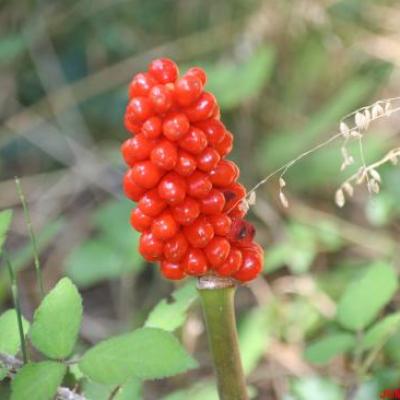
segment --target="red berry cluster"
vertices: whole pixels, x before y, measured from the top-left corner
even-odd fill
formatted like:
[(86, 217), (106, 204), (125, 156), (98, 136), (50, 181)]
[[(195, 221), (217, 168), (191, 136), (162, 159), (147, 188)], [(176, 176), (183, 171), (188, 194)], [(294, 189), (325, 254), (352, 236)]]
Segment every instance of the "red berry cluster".
[(220, 120), (220, 111), (214, 96), (203, 89), (207, 79), (205, 72), (200, 68), (190, 68), (181, 78), (175, 62), (164, 58), (152, 61), (147, 72), (134, 75), (129, 87), (129, 99), (124, 120), (126, 129), (134, 136), (122, 144), (122, 155), (129, 168), (124, 177), (123, 185), (126, 196), (138, 204), (131, 214), (131, 225), (141, 233), (139, 251), (146, 260), (160, 262), (161, 271), (166, 278), (175, 280), (182, 279), (187, 275), (198, 276), (207, 275), (230, 276), (242, 282), (254, 279), (262, 269), (263, 252), (260, 246), (252, 241), (255, 233), (254, 227), (243, 219), (246, 212), (240, 204), (247, 191), (238, 181), (239, 169), (235, 163), (225, 159), (232, 149), (233, 137)]

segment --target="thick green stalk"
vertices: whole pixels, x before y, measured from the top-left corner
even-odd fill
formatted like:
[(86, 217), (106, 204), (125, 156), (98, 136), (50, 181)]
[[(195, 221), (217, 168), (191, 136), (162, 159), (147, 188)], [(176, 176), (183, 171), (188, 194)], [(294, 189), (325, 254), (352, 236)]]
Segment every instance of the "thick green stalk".
[(229, 280), (215, 277), (206, 277), (199, 280), (198, 288), (202, 302), (203, 310), (207, 328), (210, 348), (212, 354), (218, 387), (219, 396), (221, 400), (248, 400), (245, 380), (241, 362), (235, 318), (234, 303), (234, 296), (236, 284)]

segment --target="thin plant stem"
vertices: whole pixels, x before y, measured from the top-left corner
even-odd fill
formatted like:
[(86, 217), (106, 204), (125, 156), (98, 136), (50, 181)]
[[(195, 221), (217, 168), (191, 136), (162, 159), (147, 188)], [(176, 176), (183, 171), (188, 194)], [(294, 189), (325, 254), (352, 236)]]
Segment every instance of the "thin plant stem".
[(42, 274), (37, 243), (35, 234), (33, 228), (32, 222), (30, 214), (22, 188), (19, 178), (15, 176), (15, 182), (17, 190), (24, 212), (25, 221), (28, 229), (29, 234), (33, 249), (34, 263), (38, 285), (41, 298), (42, 300), (45, 294)]
[(10, 277), (11, 285), (11, 289), (14, 305), (16, 311), (17, 317), (18, 329), (20, 338), (20, 342), (23, 359), (25, 365), (28, 361), (26, 346), (22, 320), (22, 316), (19, 297), (18, 286), (17, 279), (14, 273), (12, 265), (7, 254), (4, 252), (4, 256), (9, 273)]
[[(234, 307), (234, 296), (236, 284), (225, 280), (221, 285), (217, 284), (205, 285), (200, 280), (198, 286), (201, 299), (207, 328), (209, 343), (215, 369), (220, 400), (247, 400), (248, 398), (245, 379), (239, 349)], [(208, 277), (209, 280), (218, 279), (217, 277)]]

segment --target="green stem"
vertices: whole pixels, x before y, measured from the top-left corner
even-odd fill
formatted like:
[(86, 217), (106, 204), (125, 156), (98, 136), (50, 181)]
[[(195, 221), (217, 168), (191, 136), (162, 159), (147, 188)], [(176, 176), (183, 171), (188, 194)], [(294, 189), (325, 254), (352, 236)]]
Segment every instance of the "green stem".
[(241, 362), (235, 318), (234, 303), (234, 296), (236, 285), (233, 281), (226, 279), (220, 279), (216, 277), (204, 277), (199, 280), (198, 288), (202, 303), (208, 334), (210, 349), (212, 354), (218, 387), (219, 396), (221, 400), (248, 400), (245, 379)]

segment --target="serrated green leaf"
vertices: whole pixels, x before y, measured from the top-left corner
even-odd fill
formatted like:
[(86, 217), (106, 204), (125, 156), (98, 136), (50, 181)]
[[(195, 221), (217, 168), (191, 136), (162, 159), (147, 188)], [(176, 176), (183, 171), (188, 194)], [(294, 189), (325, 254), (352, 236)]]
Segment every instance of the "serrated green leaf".
[(80, 327), (82, 316), (82, 299), (75, 285), (67, 278), (63, 278), (58, 283), (44, 299), (36, 311), (30, 333), (32, 343), (37, 349), (50, 358), (62, 359), (70, 355), (75, 344)]
[[(259, 49), (250, 57), (244, 62), (240, 64), (226, 64), (209, 67), (205, 67), (208, 74), (208, 78), (207, 89), (216, 95), (221, 109), (231, 109), (236, 107), (245, 100), (258, 94), (262, 89), (264, 85), (271, 75), (272, 69), (274, 62), (274, 53), (272, 47), (265, 47)], [(232, 82), (238, 82), (238, 85), (232, 85)]]
[(355, 338), (353, 335), (345, 333), (335, 333), (337, 334), (332, 334), (316, 341), (308, 346), (305, 352), (305, 358), (310, 362), (316, 364), (325, 364), (331, 361), (335, 357), (348, 351), (354, 347), (355, 343)]
[(19, 370), (12, 382), (11, 387), (12, 391), (11, 400), (52, 400), (57, 391), (57, 388), (60, 386), (67, 368), (60, 363), (49, 361), (44, 362), (27, 364)]
[(173, 292), (170, 299), (163, 299), (152, 311), (149, 315), (145, 323), (146, 328), (147, 327), (159, 328), (168, 331), (173, 331), (182, 325), (186, 318), (187, 311), (197, 297), (196, 285), (194, 281), (190, 281), (182, 287)]
[(397, 313), (390, 315), (373, 325), (366, 333), (363, 339), (362, 343), (363, 349), (368, 349), (373, 347), (377, 345), (383, 344), (387, 340), (400, 328), (400, 313)]
[[(10, 355), (16, 355), (20, 348), (20, 339), (17, 318), (17, 314), (15, 310), (11, 309), (3, 313), (0, 317), (0, 353), (4, 353)], [(30, 325), (26, 319), (22, 317), (23, 330), (26, 335)]]
[(341, 298), (338, 305), (337, 314), (337, 318), (340, 324), (346, 328), (356, 331), (364, 328), (374, 320), (379, 312), (390, 300), (394, 294), (398, 286), (397, 276), (393, 267), (383, 262), (378, 262), (371, 265), (363, 276), (350, 284)]
[(0, 256), (2, 253), (2, 249), (4, 242), (6, 238), (6, 234), (8, 230), (11, 223), (13, 212), (12, 214), (12, 210), (5, 210), (0, 212)]
[(193, 358), (189, 356), (173, 335), (160, 329), (150, 328), (142, 328), (133, 332), (103, 341), (85, 353), (79, 364), (82, 372), (95, 382), (107, 384), (121, 384), (135, 377), (143, 379), (158, 379), (178, 374), (194, 368), (197, 364)]

